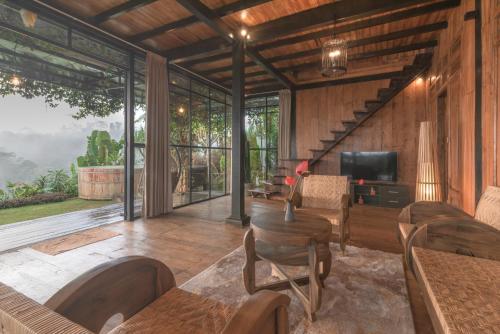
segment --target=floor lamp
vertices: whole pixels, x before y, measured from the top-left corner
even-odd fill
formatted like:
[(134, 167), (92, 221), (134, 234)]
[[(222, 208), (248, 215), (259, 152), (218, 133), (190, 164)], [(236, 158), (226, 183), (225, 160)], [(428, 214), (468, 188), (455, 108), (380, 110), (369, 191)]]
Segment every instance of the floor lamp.
[(439, 170), (437, 162), (436, 142), (436, 138), (432, 122), (427, 121), (420, 123), (417, 169), (416, 192), (416, 196), (415, 201), (433, 201), (438, 202), (442, 201), (442, 195), (441, 186), (439, 178)]

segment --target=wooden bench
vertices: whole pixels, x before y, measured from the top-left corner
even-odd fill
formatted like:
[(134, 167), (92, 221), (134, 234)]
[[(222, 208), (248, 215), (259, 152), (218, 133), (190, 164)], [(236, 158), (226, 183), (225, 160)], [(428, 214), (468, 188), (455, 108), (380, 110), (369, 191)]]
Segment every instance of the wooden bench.
[(204, 333), (247, 333), (288, 333), (287, 307), (291, 301), (288, 296), (270, 291), (262, 291), (252, 296), (238, 309), (201, 296), (176, 288), (173, 274), (163, 263), (146, 257), (132, 256), (118, 259), (99, 266), (83, 274), (56, 293), (45, 305), (41, 305), (7, 286), (0, 283), (0, 333), (33, 334), (65, 333), (72, 334), (84, 334), (99, 333), (111, 318), (119, 314), (123, 317), (123, 323), (114, 329), (111, 333), (187, 333), (191, 334)]
[(249, 190), (250, 195), (254, 198), (258, 197), (258, 196), (262, 195), (267, 199), (269, 199), (272, 194), (275, 194), (279, 192), (275, 191), (274, 191), (263, 188), (257, 188)]

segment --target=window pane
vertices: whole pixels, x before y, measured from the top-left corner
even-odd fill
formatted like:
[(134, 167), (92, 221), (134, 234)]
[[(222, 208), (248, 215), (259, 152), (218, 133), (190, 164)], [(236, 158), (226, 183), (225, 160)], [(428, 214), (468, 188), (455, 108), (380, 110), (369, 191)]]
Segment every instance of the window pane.
[(267, 134), (268, 148), (277, 148), (278, 142), (278, 136), (279, 118), (279, 114), (277, 113), (268, 113), (267, 124)]
[(225, 192), (225, 164), (226, 166), (225, 150), (221, 149), (212, 149), (211, 152), (210, 177), (211, 187), (211, 196), (215, 197), (223, 195)]
[(211, 121), (210, 126), (211, 138), (210, 147), (225, 147), (225, 105), (221, 103), (215, 101), (211, 101)]
[(228, 106), (230, 105), (226, 106), (226, 126), (227, 124), (226, 133), (226, 147), (231, 148), (232, 144), (232, 106)]
[(173, 205), (174, 207), (190, 203), (190, 195), (189, 191), (190, 189), (189, 174), (190, 152), (190, 148), (175, 147), (171, 147), (172, 167), (172, 176), (173, 188), (175, 189), (173, 193)]
[(191, 128), (192, 142), (191, 142), (193, 146), (208, 146), (209, 116), (209, 102), (208, 98), (203, 97), (196, 94), (192, 94), (191, 107), (192, 116), (191, 117)]
[(271, 180), (274, 175), (277, 175), (277, 165), (278, 159), (277, 154), (277, 150), (268, 150), (267, 157), (267, 176), (268, 180)]
[(250, 181), (256, 185), (260, 185), (262, 182), (266, 181), (265, 175), (266, 169), (266, 151), (258, 149), (249, 149), (250, 159)]
[(172, 144), (183, 145), (189, 145), (189, 97), (175, 93), (170, 93), (170, 136)]
[(191, 183), (192, 198), (192, 202), (200, 201), (209, 197), (209, 188), (208, 165), (208, 149), (193, 148), (192, 151)]
[(173, 71), (172, 70), (169, 74), (170, 83), (177, 86), (187, 89), (189, 89), (189, 79), (185, 76), (177, 72)]
[(225, 93), (221, 91), (214, 89), (210, 89), (210, 98), (219, 102), (225, 103)]
[(231, 191), (231, 177), (232, 159), (232, 155), (231, 157), (232, 151), (228, 149), (227, 151), (226, 149), (226, 162), (227, 160), (226, 167), (226, 193), (230, 193)]
[(249, 148), (266, 148), (266, 121), (265, 123), (266, 114), (259, 112), (257, 113), (253, 112), (249, 112), (246, 117), (246, 127), (247, 139), (249, 143)]
[(191, 83), (191, 87), (192, 91), (201, 95), (205, 97), (208, 97), (209, 95), (209, 87), (206, 85), (194, 80), (192, 80)]

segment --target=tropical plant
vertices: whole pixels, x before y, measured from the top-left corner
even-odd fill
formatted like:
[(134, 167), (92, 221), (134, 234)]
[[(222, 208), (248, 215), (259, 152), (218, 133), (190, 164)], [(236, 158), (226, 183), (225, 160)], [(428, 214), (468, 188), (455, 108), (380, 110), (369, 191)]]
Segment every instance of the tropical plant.
[(40, 190), (37, 185), (32, 185), (24, 183), (16, 183), (8, 182), (7, 184), (7, 188), (9, 193), (11, 197), (15, 199), (22, 198), (28, 198), (40, 193)]
[(65, 190), (64, 192), (69, 195), (74, 196), (78, 196), (78, 178), (77, 169), (74, 163), (72, 163), (70, 167), (70, 175), (67, 181), (66, 180)]
[(123, 151), (124, 143), (123, 139), (119, 141), (114, 140), (107, 131), (94, 130), (87, 138), (87, 150), (85, 155), (77, 158), (78, 167), (96, 166), (117, 165), (123, 164)]
[(7, 200), (9, 197), (8, 193), (1, 189), (0, 190), (0, 202)]
[(69, 177), (65, 171), (61, 169), (56, 169), (58, 170), (49, 170), (48, 175), (48, 187), (50, 191), (50, 192), (54, 192), (61, 193), (65, 192), (67, 183), (70, 177)]
[(35, 180), (34, 185), (35, 185), (39, 188), (40, 192), (44, 192), (47, 190), (49, 181), (48, 175), (41, 175)]

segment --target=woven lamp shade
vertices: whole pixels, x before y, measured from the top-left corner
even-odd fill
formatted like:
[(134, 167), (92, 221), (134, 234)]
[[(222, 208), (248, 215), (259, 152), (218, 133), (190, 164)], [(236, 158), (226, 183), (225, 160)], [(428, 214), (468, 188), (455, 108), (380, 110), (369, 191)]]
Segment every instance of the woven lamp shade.
[(420, 126), (417, 169), (416, 194), (415, 201), (442, 201), (442, 194), (439, 176), (439, 169), (437, 163), (436, 140), (433, 126), (431, 122), (421, 122)]

